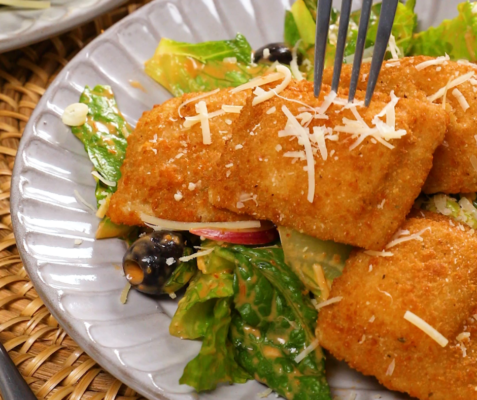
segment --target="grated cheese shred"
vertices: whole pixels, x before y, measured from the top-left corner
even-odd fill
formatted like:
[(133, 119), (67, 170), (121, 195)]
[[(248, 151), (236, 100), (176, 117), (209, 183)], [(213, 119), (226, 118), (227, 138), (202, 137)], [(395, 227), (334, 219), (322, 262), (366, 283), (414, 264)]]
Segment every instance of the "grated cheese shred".
[(393, 240), (386, 245), (386, 249), (387, 249), (391, 248), (401, 243), (413, 240), (422, 241), (424, 240), (421, 236), (424, 232), (428, 230), (431, 231), (431, 227), (427, 227), (422, 230), (416, 233), (412, 234), (409, 233), (409, 231), (398, 231)]
[(444, 64), (445, 62), (450, 60), (450, 58), (446, 53), (445, 56), (441, 56), (431, 60), (425, 61), (419, 64), (415, 65), (415, 68), (419, 71), (424, 69), (430, 66)]
[(406, 311), (406, 312), (403, 318), (414, 325), (425, 333), (438, 343), (441, 347), (446, 347), (449, 341), (440, 333), (434, 328), (425, 321), (410, 311)]
[(182, 262), (186, 262), (196, 258), (205, 256), (210, 254), (214, 251), (215, 247), (210, 249), (209, 249), (191, 254), (192, 255), (180, 257), (178, 260)]
[(209, 121), (207, 106), (205, 102), (206, 101), (201, 100), (196, 105), (196, 110), (198, 113), (200, 117), (201, 128), (203, 137), (203, 144), (208, 145), (212, 144), (211, 139), (211, 135)]
[(97, 171), (92, 171), (91, 174), (92, 175), (102, 182), (106, 185), (109, 186), (114, 187), (116, 186), (116, 182), (111, 181), (106, 179)]
[(252, 102), (252, 106), (259, 104), (271, 98), (275, 95), (283, 91), (287, 87), (291, 80), (292, 76), (290, 70), (286, 67), (282, 65), (276, 65), (277, 72), (281, 73), (283, 77), (282, 82), (273, 89), (261, 93), (254, 98)]
[(387, 371), (386, 372), (386, 376), (392, 376), (395, 368), (395, 360), (394, 358), (388, 367)]
[(391, 252), (381, 251), (367, 250), (363, 253), (372, 256), (389, 257), (393, 256), (393, 253)]
[(322, 302), (316, 305), (315, 308), (318, 310), (326, 306), (336, 303), (340, 302), (343, 298), (342, 296), (337, 296)]
[(297, 136), (301, 138), (303, 146), (304, 145), (307, 164), (308, 182), (308, 191), (307, 200), (311, 203), (313, 203), (315, 191), (315, 171), (313, 153), (308, 133), (306, 131), (285, 105), (283, 105), (282, 110), (287, 117), (290, 124), (296, 132)]
[(472, 166), (477, 173), (477, 157), (475, 155), (471, 155), (470, 157), (470, 161), (472, 165)]
[(94, 213), (96, 213), (96, 212), (95, 208), (84, 199), (77, 190), (74, 190), (74, 195), (77, 201), (85, 206), (89, 209)]
[(299, 45), (302, 40), (303, 39), (299, 39), (296, 43), (292, 50), (292, 60), (290, 63), (291, 70), (294, 78), (298, 81), (302, 80), (304, 79), (302, 74), (298, 67), (297, 54), (297, 50)]
[(459, 89), (455, 88), (452, 92), (452, 95), (456, 98), (464, 112), (469, 108), (471, 107), (462, 93)]
[(186, 231), (194, 229), (209, 228), (213, 228), (237, 230), (254, 228), (258, 228), (261, 226), (260, 221), (246, 221), (224, 222), (183, 222), (167, 220), (162, 219), (142, 213), (140, 215), (141, 220), (149, 226), (156, 230), (166, 229), (182, 231)]
[(244, 90), (251, 89), (270, 83), (283, 79), (283, 74), (279, 72), (274, 72), (276, 73), (271, 73), (266, 75), (255, 78), (246, 83), (239, 86), (235, 88), (231, 89), (230, 93), (234, 94)]
[(427, 97), (430, 102), (433, 102), (438, 99), (444, 96), (446, 89), (451, 89), (455, 87), (464, 83), (469, 80), (474, 76), (475, 72), (471, 71), (452, 80), (444, 87), (440, 89), (434, 94), (430, 96)]
[(179, 105), (178, 110), (178, 115), (182, 118), (184, 118), (181, 113), (181, 108), (186, 105), (192, 102), (208, 97), (219, 92), (221, 88), (217, 88), (217, 89), (192, 98), (187, 100)]
[(321, 292), (320, 296), (323, 301), (326, 301), (329, 297), (330, 293), (330, 289), (326, 280), (324, 272), (322, 266), (318, 264), (313, 264), (313, 269), (315, 277), (316, 280)]
[(318, 347), (319, 343), (318, 339), (316, 339), (312, 341), (310, 345), (305, 348), (301, 353), (296, 356), (294, 361), (297, 363), (299, 363), (304, 359)]
[(222, 110), (227, 113), (235, 113), (240, 114), (241, 109), (242, 111), (243, 106), (229, 105), (222, 105)]

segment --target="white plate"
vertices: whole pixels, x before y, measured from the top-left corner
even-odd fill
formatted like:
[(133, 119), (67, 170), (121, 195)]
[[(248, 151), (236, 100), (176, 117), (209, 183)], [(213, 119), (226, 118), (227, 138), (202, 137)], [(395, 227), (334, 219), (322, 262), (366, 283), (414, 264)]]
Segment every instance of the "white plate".
[(59, 34), (82, 24), (122, 4), (128, 0), (51, 0), (51, 7), (47, 9), (37, 10), (13, 9), (15, 8), (0, 6), (0, 53), (25, 46)]
[[(76, 102), (85, 85), (108, 84), (112, 86), (122, 111), (128, 121), (134, 126), (143, 111), (171, 96), (143, 72), (143, 63), (152, 55), (162, 35), (185, 42), (232, 38), (238, 30), (245, 34), (254, 48), (282, 39), (284, 11), (292, 0), (156, 0), (120, 22), (85, 48), (67, 65), (47, 91), (33, 113), (23, 135), (15, 165), (12, 186), (12, 216), (19, 249), (35, 287), (49, 309), (73, 339), (95, 360), (119, 379), (150, 399), (168, 398), (176, 400), (197, 399), (197, 395), (189, 387), (178, 385), (185, 364), (199, 352), (200, 342), (180, 340), (169, 335), (168, 326), (177, 304), (169, 299), (157, 301), (132, 291), (126, 306), (118, 301), (125, 282), (119, 267), (125, 247), (120, 240), (94, 241), (94, 234), (99, 220), (74, 199), (74, 189), (78, 190), (90, 203), (94, 204), (94, 181), (90, 173), (91, 165), (82, 145), (61, 122), (62, 111), (68, 104)], [(358, 393), (357, 400), (386, 399), (408, 399), (403, 395), (389, 392), (374, 381), (350, 370), (344, 364), (328, 360), (328, 378), (334, 394), (346, 399), (353, 392)], [(199, 395), (201, 399), (252, 399), (265, 388), (254, 380), (243, 385), (223, 386), (213, 392)], [(131, 86), (129, 80), (138, 81), (147, 89), (146, 93)], [(445, 3), (454, 11), (457, 1), (450, 1)], [(418, 0), (419, 8), (424, 10), (425, 0)], [(437, 11), (430, 15), (423, 14), (430, 22)], [(82, 239), (82, 245), (74, 245), (75, 239)]]

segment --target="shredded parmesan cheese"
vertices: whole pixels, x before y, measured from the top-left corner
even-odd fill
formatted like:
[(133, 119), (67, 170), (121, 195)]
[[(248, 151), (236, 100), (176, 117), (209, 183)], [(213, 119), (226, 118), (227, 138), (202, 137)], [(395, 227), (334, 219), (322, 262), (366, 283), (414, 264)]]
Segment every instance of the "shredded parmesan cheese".
[(186, 262), (196, 258), (205, 256), (210, 254), (214, 251), (215, 247), (210, 249), (194, 253), (188, 256), (184, 256), (179, 258), (179, 261), (184, 262)]
[(255, 97), (252, 102), (252, 106), (259, 104), (271, 98), (282, 91), (287, 87), (290, 82), (292, 78), (290, 70), (286, 67), (282, 65), (277, 65), (276, 70), (281, 73), (284, 78), (282, 82), (273, 89), (260, 94)]
[(441, 97), (443, 97), (446, 91), (446, 88), (451, 89), (459, 85), (464, 83), (469, 80), (474, 76), (475, 72), (471, 71), (452, 80), (444, 87), (438, 90), (434, 95), (428, 96), (428, 101), (433, 102)]
[(176, 201), (180, 201), (183, 197), (182, 193), (180, 191), (176, 191), (178, 192), (174, 194), (174, 198)]
[(101, 219), (105, 216), (107, 211), (109, 207), (110, 201), (112, 194), (110, 193), (108, 193), (105, 198), (99, 201), (100, 206), (96, 212), (96, 216)]
[(259, 228), (261, 226), (260, 221), (246, 221), (224, 222), (181, 222), (162, 219), (142, 213), (140, 215), (141, 220), (156, 230), (166, 229), (169, 230), (185, 231), (203, 228), (212, 228), (236, 230), (255, 228)]
[(223, 59), (224, 64), (225, 63), (236, 64), (237, 62), (237, 58), (235, 57), (227, 57)]
[[(274, 391), (270, 388), (269, 388), (262, 392), (259, 392), (257, 396), (260, 398), (266, 398)], [(264, 49), (267, 50), (269, 49)]]
[(276, 112), (276, 107), (274, 106), (272, 107), (266, 111), (266, 114), (271, 114)]
[(318, 310), (326, 306), (336, 303), (340, 302), (343, 298), (342, 296), (337, 296), (322, 302), (316, 305), (315, 308)]
[(394, 358), (388, 367), (387, 371), (386, 372), (386, 376), (392, 376), (395, 368), (395, 360)]
[(462, 93), (461, 91), (456, 88), (452, 91), (452, 95), (456, 98), (464, 112), (470, 107), (470, 106), (466, 99)]
[(403, 235), (402, 231), (398, 231), (398, 233), (396, 234), (394, 239), (386, 245), (386, 249), (388, 249), (397, 245), (404, 242), (413, 240), (422, 241), (423, 241), (423, 239), (420, 235), (424, 233), (424, 232), (428, 230), (431, 231), (431, 227), (428, 227), (416, 233), (412, 234), (410, 234), (408, 230)]
[(201, 100), (196, 105), (196, 110), (200, 116), (200, 120), (203, 138), (203, 144), (207, 145), (211, 144), (211, 136), (207, 106), (205, 102), (206, 101)]
[(406, 311), (404, 318), (405, 319), (420, 329), (434, 340), (441, 346), (445, 348), (448, 343), (448, 340), (434, 328), (425, 321), (410, 311)]
[(313, 154), (309, 136), (305, 129), (301, 125), (285, 105), (283, 105), (282, 110), (287, 117), (290, 124), (296, 132), (297, 136), (302, 140), (302, 144), (305, 149), (307, 163), (308, 183), (308, 191), (307, 200), (311, 203), (313, 203), (315, 190), (315, 172)]
[(425, 61), (419, 64), (415, 65), (415, 68), (420, 71), (430, 66), (443, 64), (445, 62), (450, 60), (450, 58), (446, 53), (445, 56), (441, 56), (431, 60)]
[(320, 289), (320, 296), (323, 301), (325, 301), (329, 298), (330, 290), (330, 289), (326, 280), (322, 266), (318, 264), (313, 264), (313, 269), (315, 277), (315, 278)]
[(470, 161), (472, 165), (472, 166), (477, 173), (477, 157), (475, 155), (471, 155), (470, 157)]
[(366, 254), (372, 256), (389, 257), (393, 256), (393, 253), (384, 251), (385, 250), (381, 251), (368, 250), (363, 252)]
[(178, 115), (182, 118), (184, 118), (181, 113), (181, 108), (186, 105), (192, 102), (208, 97), (219, 92), (220, 90), (220, 88), (218, 88), (214, 90), (192, 98), (187, 100), (179, 105), (178, 110)]
[(290, 63), (291, 70), (294, 78), (299, 81), (304, 79), (302, 74), (298, 67), (297, 54), (297, 50), (300, 43), (302, 39), (301, 39), (296, 42), (296, 43), (292, 50), (292, 60)]
[(398, 59), (401, 54), (401, 52), (399, 48), (396, 43), (395, 38), (393, 34), (391, 34), (389, 40), (388, 45), (388, 49), (391, 53), (392, 57), (392, 60), (394, 60)]
[(122, 304), (126, 304), (128, 298), (129, 292), (132, 286), (131, 285), (128, 281), (126, 284), (126, 285), (122, 291), (120, 297), (120, 301)]
[(91, 174), (102, 182), (106, 185), (109, 186), (114, 187), (116, 186), (116, 182), (110, 181), (106, 179), (100, 174), (99, 175), (98, 171), (92, 171)]
[(244, 106), (226, 105), (222, 105), (221, 109), (227, 113), (235, 113), (239, 114), (243, 107)]
[(337, 93), (334, 91), (330, 91), (330, 93), (324, 97), (324, 100), (320, 107), (316, 111), (320, 114), (324, 114), (328, 109), (337, 97)]
[(74, 244), (77, 245), (81, 245), (83, 242), (83, 240), (79, 239), (75, 239)]
[(325, 139), (325, 135), (326, 127), (314, 126), (313, 129), (313, 137), (316, 142), (318, 145), (319, 150), (322, 157), (326, 162), (328, 155)]
[(314, 339), (311, 344), (304, 349), (301, 353), (296, 356), (294, 361), (297, 363), (299, 363), (311, 353), (318, 347), (319, 343), (318, 339)]
[(456, 338), (456, 340), (460, 342), (470, 339), (470, 332), (461, 332)]
[(96, 211), (94, 207), (90, 204), (81, 196), (77, 190), (74, 190), (74, 195), (76, 199), (79, 203), (81, 203), (88, 208), (94, 213), (96, 213)]
[(234, 94), (244, 90), (251, 89), (270, 83), (283, 79), (283, 74), (279, 72), (274, 72), (276, 73), (271, 73), (266, 75), (255, 78), (246, 83), (239, 86), (230, 90), (231, 93)]

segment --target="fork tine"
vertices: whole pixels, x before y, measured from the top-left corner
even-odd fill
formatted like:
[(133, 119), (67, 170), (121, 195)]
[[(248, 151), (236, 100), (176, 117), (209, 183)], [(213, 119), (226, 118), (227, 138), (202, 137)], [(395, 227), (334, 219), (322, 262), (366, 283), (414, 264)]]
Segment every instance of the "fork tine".
[(391, 33), (398, 3), (398, 0), (388, 0), (382, 2), (379, 24), (378, 25), (377, 36), (370, 69), (365, 100), (365, 106), (369, 106), (377, 81), (382, 65)]
[(357, 87), (363, 54), (366, 38), (367, 31), (370, 15), (372, 3), (372, 0), (364, 0), (362, 6), (357, 38), (356, 49), (354, 57), (351, 80), (349, 90), (349, 94), (348, 101), (352, 102), (354, 99)]
[(329, 26), (331, 11), (332, 0), (318, 0), (317, 13), (316, 38), (315, 37), (314, 78), (314, 93), (315, 97), (318, 97), (321, 90), (326, 48)]
[(339, 84), (344, 52), (346, 43), (348, 29), (351, 9), (352, 0), (342, 0), (341, 7), (340, 21), (339, 25), (338, 38), (335, 56), (332, 84), (332, 90), (337, 92)]

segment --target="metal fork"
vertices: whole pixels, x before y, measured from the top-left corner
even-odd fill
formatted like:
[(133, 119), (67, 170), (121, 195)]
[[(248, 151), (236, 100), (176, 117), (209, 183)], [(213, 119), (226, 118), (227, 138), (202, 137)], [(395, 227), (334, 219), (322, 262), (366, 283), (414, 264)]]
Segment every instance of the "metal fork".
[[(365, 99), (365, 106), (369, 106), (383, 62), (391, 32), (399, 0), (383, 0), (382, 3), (376, 39), (369, 75)], [(325, 54), (329, 28), (332, 0), (318, 0), (315, 51), (314, 88), (315, 97), (318, 97), (321, 90), (325, 58)], [(348, 101), (353, 102), (356, 93), (370, 15), (373, 0), (363, 0), (357, 39), (350, 84)], [(350, 16), (352, 0), (342, 0), (340, 19), (337, 42), (332, 83), (332, 90), (337, 92), (339, 83)]]
[(15, 365), (10, 358), (4, 346), (0, 343), (0, 392), (4, 400), (35, 400), (37, 399)]

